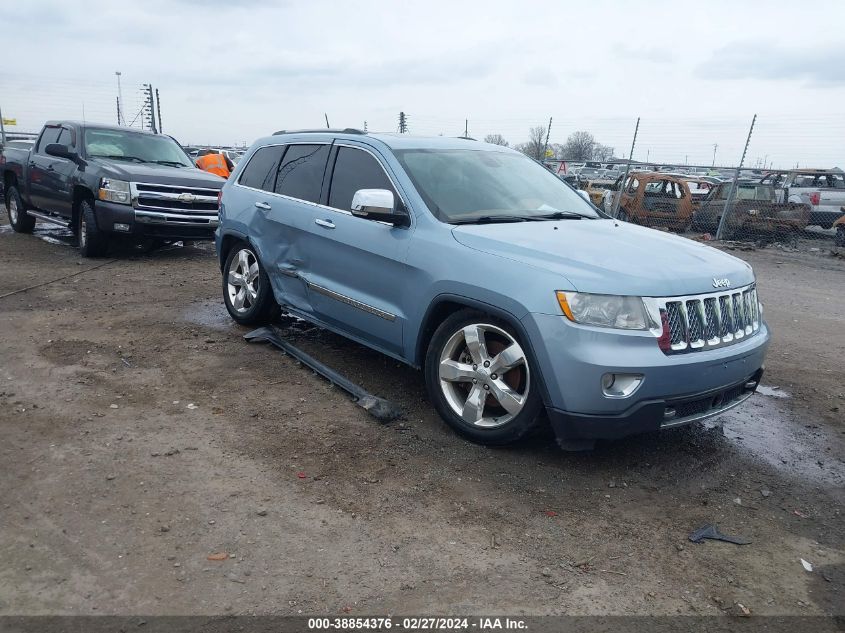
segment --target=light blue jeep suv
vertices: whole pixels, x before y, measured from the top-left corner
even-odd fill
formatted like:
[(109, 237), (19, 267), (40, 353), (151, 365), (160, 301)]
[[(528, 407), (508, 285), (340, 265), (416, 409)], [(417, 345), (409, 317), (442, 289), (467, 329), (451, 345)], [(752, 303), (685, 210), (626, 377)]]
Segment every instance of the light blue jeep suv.
[(275, 306), (423, 370), (432, 405), (453, 429), (475, 442), (502, 445), (522, 438), (547, 416), (562, 447), (582, 449), (598, 438), (611, 438), (688, 423), (718, 414), (744, 401), (758, 387), (769, 338), (750, 265), (720, 251), (680, 237), (610, 219), (538, 163), (510, 149), (469, 140), (368, 134), (356, 130), (280, 132), (254, 143), (222, 190), (216, 245), (222, 271), (224, 302), (233, 319), (244, 325), (267, 321)]

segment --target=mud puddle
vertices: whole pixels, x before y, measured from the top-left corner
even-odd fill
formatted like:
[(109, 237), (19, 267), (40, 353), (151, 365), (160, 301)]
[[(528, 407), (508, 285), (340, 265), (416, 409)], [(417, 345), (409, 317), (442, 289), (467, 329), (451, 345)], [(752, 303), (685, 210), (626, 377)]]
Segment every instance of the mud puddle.
[(787, 476), (830, 486), (845, 486), (845, 464), (841, 456), (845, 454), (845, 441), (829, 432), (825, 431), (825, 427), (816, 423), (809, 413), (800, 417), (786, 409), (781, 399), (790, 397), (776, 389), (772, 395), (767, 395), (766, 390), (760, 389), (746, 404), (724, 414), (712, 423), (704, 423), (710, 428), (722, 425), (724, 436), (740, 450), (766, 462)]
[[(53, 225), (45, 223), (36, 223), (33, 233), (34, 236), (44, 241), (52, 244), (67, 245), (71, 246), (75, 245), (76, 239), (72, 232), (68, 229), (57, 225)], [(15, 232), (9, 224), (4, 224), (0, 226), (0, 234)]]

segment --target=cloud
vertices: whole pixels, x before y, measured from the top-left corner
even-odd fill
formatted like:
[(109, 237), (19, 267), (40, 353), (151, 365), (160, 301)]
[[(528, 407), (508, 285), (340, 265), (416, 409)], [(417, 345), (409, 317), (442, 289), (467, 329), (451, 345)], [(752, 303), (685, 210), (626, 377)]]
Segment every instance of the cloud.
[(715, 50), (708, 60), (695, 67), (695, 75), (702, 79), (724, 80), (803, 81), (815, 87), (838, 87), (845, 84), (845, 45), (818, 46), (813, 49), (792, 49), (759, 42), (735, 42)]

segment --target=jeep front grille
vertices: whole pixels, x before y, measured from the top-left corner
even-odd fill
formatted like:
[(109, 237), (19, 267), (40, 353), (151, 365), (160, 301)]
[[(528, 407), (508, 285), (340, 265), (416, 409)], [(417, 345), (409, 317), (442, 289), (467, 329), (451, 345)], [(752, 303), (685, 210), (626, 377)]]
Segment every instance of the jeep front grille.
[(757, 332), (760, 327), (761, 315), (755, 285), (751, 285), (732, 291), (685, 297), (674, 297), (657, 299), (659, 310), (667, 317), (664, 321), (668, 330), (668, 347), (663, 351), (668, 354), (681, 353), (725, 346), (739, 341)]

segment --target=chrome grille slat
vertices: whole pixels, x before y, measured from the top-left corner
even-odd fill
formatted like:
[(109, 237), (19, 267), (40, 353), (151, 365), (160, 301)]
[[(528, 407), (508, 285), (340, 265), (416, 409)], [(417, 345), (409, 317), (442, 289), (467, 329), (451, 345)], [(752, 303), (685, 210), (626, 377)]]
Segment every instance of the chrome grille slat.
[(682, 297), (673, 297), (648, 299), (656, 302), (658, 310), (665, 313), (669, 332), (669, 347), (666, 353), (678, 353), (716, 348), (735, 343), (760, 330), (761, 318), (755, 284), (733, 290)]

